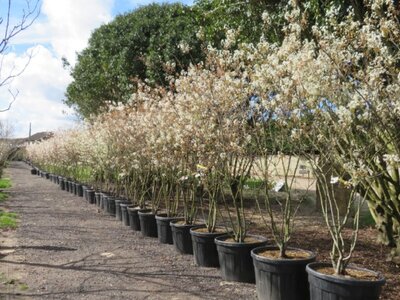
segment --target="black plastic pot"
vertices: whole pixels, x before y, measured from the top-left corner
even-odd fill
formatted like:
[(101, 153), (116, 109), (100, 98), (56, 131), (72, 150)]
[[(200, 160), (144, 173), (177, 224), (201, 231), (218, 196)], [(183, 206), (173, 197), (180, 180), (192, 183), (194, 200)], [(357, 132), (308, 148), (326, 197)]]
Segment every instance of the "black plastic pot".
[(69, 192), (70, 187), (69, 182), (66, 178), (64, 181), (65, 189), (66, 192)]
[(115, 216), (115, 197), (107, 195), (103, 195), (102, 198), (104, 210), (107, 213), (113, 216)]
[(145, 210), (139, 210), (138, 213), (139, 218), (140, 222), (141, 232), (143, 236), (148, 237), (156, 237), (158, 236), (156, 219), (155, 218), (155, 214), (150, 211), (152, 210), (147, 209)]
[(65, 190), (66, 189), (65, 184), (66, 186), (66, 181), (65, 183), (64, 178), (61, 178), (59, 182), (59, 186), (61, 190)]
[(353, 266), (346, 267), (349, 268), (365, 271), (376, 276), (377, 280), (366, 280), (322, 274), (317, 271), (320, 268), (331, 267), (331, 264), (325, 263), (317, 263), (309, 263), (306, 268), (310, 287), (310, 299), (313, 300), (336, 299), (345, 300), (378, 300), (380, 295), (382, 286), (385, 284), (385, 279), (379, 273), (366, 269), (360, 268)]
[(75, 183), (72, 181), (70, 181), (69, 184), (69, 192), (73, 194), (74, 194), (75, 187)]
[(258, 247), (267, 245), (267, 239), (261, 236), (249, 235), (247, 237), (255, 241), (250, 242), (240, 243), (230, 241), (225, 241), (233, 237), (230, 235), (224, 235), (215, 238), (215, 241), (217, 248), (221, 273), (223, 280), (232, 281), (255, 283), (255, 278), (254, 267), (251, 256), (251, 250)]
[(110, 196), (106, 193), (102, 192), (101, 194), (100, 192), (100, 208), (105, 211), (107, 212), (107, 197)]
[(102, 209), (107, 213), (109, 213), (109, 202), (108, 200), (110, 196), (106, 195), (104, 195), (100, 198), (102, 199), (101, 202)]
[(50, 174), (46, 172), (44, 175), (46, 179), (49, 179), (50, 178)]
[(95, 202), (96, 206), (100, 207), (101, 192), (95, 192)]
[(309, 257), (301, 259), (287, 259), (269, 258), (259, 255), (259, 253), (268, 250), (279, 250), (276, 246), (257, 247), (251, 251), (255, 271), (256, 285), (258, 299), (283, 300), (305, 300), (309, 299), (309, 288), (306, 270), (306, 266), (307, 264), (315, 261), (316, 257), (315, 253), (294, 248), (288, 248), (288, 250), (292, 250), (305, 252), (309, 253)]
[(83, 197), (83, 186), (81, 184), (77, 183), (76, 186), (76, 195), (80, 197)]
[(88, 188), (88, 186), (84, 185), (82, 185), (82, 196), (86, 201), (86, 191)]
[(173, 242), (175, 248), (179, 253), (184, 254), (193, 254), (193, 248), (190, 230), (192, 228), (199, 225), (200, 224), (179, 224), (179, 220), (175, 221), (170, 222), (171, 230), (172, 230)]
[(129, 218), (129, 222), (131, 229), (135, 231), (139, 231), (141, 230), (140, 225), (140, 220), (138, 215), (138, 211), (141, 209), (138, 207), (128, 207), (127, 209)]
[(91, 189), (87, 189), (89, 190), (86, 190), (86, 197), (87, 201), (91, 204), (95, 204), (96, 203), (95, 196), (95, 191)]
[(80, 184), (76, 182), (74, 182), (73, 187), (73, 193), (76, 197), (78, 194), (78, 186), (80, 186)]
[(171, 229), (170, 222), (173, 221), (178, 220), (182, 220), (182, 218), (178, 217), (168, 217), (167, 214), (158, 214), (160, 215), (156, 215), (157, 230), (158, 234), (158, 239), (160, 243), (165, 244), (173, 244), (172, 230)]
[(214, 241), (216, 237), (221, 236), (226, 234), (226, 232), (212, 232), (214, 233), (199, 231), (195, 230), (207, 227), (204, 225), (200, 225), (190, 229), (191, 239), (192, 239), (193, 251), (195, 262), (198, 266), (205, 267), (212, 267), (219, 268), (219, 260), (216, 245)]
[(130, 204), (132, 203), (122, 203), (120, 204), (121, 212), (121, 219), (122, 223), (126, 226), (130, 226), (129, 216), (127, 208), (130, 207), (134, 207)]
[(37, 175), (37, 170), (33, 168), (31, 170), (31, 175)]
[(118, 221), (122, 221), (121, 206), (119, 205), (124, 204), (129, 204), (130, 202), (125, 199), (116, 199), (115, 202), (115, 208), (116, 212), (115, 214), (116, 218)]

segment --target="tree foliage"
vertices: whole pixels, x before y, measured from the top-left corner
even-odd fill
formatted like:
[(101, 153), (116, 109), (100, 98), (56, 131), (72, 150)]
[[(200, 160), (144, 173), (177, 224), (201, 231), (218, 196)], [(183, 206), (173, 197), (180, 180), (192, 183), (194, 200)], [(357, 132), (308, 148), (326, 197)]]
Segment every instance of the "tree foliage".
[[(78, 55), (78, 61), (71, 71), (74, 81), (68, 86), (66, 94), (66, 104), (76, 107), (78, 113), (82, 116), (86, 117), (93, 113), (98, 113), (107, 102), (115, 103), (128, 101), (132, 93), (136, 90), (138, 81), (146, 81), (150, 84), (168, 86), (169, 82), (168, 75), (174, 75), (185, 69), (191, 62), (196, 63), (202, 60), (201, 43), (195, 38), (199, 27), (192, 11), (189, 7), (179, 4), (153, 4), (138, 9), (132, 12), (117, 16), (111, 23), (103, 25), (94, 31), (89, 41), (89, 46)], [(190, 45), (186, 52), (180, 49), (179, 45)]]
[[(283, 0), (197, 0), (191, 8), (180, 4), (152, 4), (116, 17), (111, 23), (103, 25), (94, 31), (89, 41), (89, 46), (78, 55), (78, 62), (71, 71), (74, 81), (67, 87), (65, 103), (74, 107), (82, 117), (87, 117), (91, 114), (98, 114), (107, 103), (127, 102), (132, 93), (136, 91), (138, 81), (146, 81), (151, 85), (169, 86), (169, 75), (176, 76), (191, 63), (199, 63), (203, 58), (202, 43), (208, 43), (218, 48), (223, 47), (223, 41), (227, 39), (227, 30), (233, 30), (236, 43), (249, 42), (255, 44), (262, 38), (272, 42), (282, 42), (284, 35), (282, 29), (287, 23), (285, 13), (289, 4)], [(324, 24), (327, 20), (327, 11), (334, 7), (341, 7), (335, 11), (338, 22), (347, 16), (350, 6), (354, 11), (355, 18), (362, 20), (367, 8), (363, 0), (293, 0), (294, 5), (300, 9), (302, 21), (302, 33), (305, 38), (311, 38), (311, 27), (316, 24)]]

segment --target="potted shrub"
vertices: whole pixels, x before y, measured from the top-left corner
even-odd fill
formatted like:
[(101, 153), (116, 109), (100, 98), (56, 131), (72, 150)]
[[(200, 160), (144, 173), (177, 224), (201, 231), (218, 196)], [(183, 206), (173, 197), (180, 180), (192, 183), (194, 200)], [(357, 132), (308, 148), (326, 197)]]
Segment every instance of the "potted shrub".
[(161, 178), (163, 174), (158, 172), (159, 170), (154, 169), (150, 169), (149, 172), (148, 180), (145, 181), (143, 194), (142, 201), (144, 201), (147, 194), (150, 199), (150, 209), (143, 209), (138, 211), (138, 214), (140, 222), (141, 232), (143, 236), (152, 237), (158, 237), (157, 225), (155, 217), (159, 208), (161, 200), (163, 196), (163, 186)]
[[(290, 138), (293, 124), (284, 114), (274, 113), (274, 108), (265, 103), (256, 110), (254, 106), (261, 101), (259, 97), (252, 96), (251, 101), (255, 102), (252, 108), (253, 142), (254, 150), (257, 154), (255, 168), (260, 180), (258, 187), (254, 187), (257, 191), (256, 195), (257, 203), (266, 231), (271, 233), (275, 245), (260, 247), (252, 250), (252, 256), (255, 269), (257, 295), (259, 299), (284, 300), (309, 299), (309, 293), (306, 269), (308, 263), (315, 261), (316, 255), (312, 252), (288, 246), (295, 226), (295, 217), (303, 201), (307, 197), (307, 193), (315, 180), (310, 178), (300, 194), (295, 195), (294, 184), (302, 159), (302, 144), (295, 142)], [(271, 100), (271, 94), (267, 94), (266, 98)]]
[(165, 177), (164, 175), (161, 180), (163, 181), (162, 197), (164, 205), (162, 212), (158, 213), (155, 218), (156, 218), (158, 237), (160, 243), (165, 244), (173, 244), (172, 230), (170, 224), (173, 221), (178, 220), (182, 220), (183, 218), (178, 217), (179, 196), (177, 184), (176, 175), (174, 174), (178, 174), (177, 170), (170, 169), (172, 170), (164, 170)]
[[(344, 171), (334, 163), (328, 149), (326, 149), (325, 154), (321, 153), (319, 159), (310, 160), (313, 164), (313, 168), (318, 180), (318, 190), (322, 213), (330, 235), (332, 239), (332, 249), (330, 255), (331, 263), (322, 263), (318, 262), (307, 265), (307, 269), (310, 286), (310, 294), (312, 300), (320, 300), (328, 298), (353, 299), (357, 300), (366, 299), (379, 299), (380, 292), (385, 280), (381, 274), (373, 271), (355, 266), (350, 264), (351, 258), (356, 246), (358, 236), (360, 211), (365, 199), (367, 192), (363, 196), (358, 193), (360, 180), (357, 176), (361, 173), (359, 169), (349, 175), (349, 170)], [(335, 190), (332, 186), (338, 184), (351, 189), (347, 201), (347, 206), (345, 210), (340, 209), (340, 204), (335, 194)], [(350, 238), (345, 235), (346, 228), (350, 225), (351, 222), (351, 233)], [(338, 176), (331, 176), (326, 174), (333, 174)]]
[(179, 178), (177, 188), (178, 186), (178, 195), (180, 195), (183, 207), (183, 219), (179, 220), (171, 221), (170, 224), (172, 232), (173, 242), (175, 248), (179, 253), (184, 254), (193, 254), (193, 248), (191, 236), (190, 229), (196, 225), (197, 203), (202, 196), (201, 183), (198, 177), (188, 174), (190, 175), (185, 175)]
[(148, 192), (148, 182), (149, 170), (148, 172), (144, 165), (143, 168), (135, 168), (131, 170), (128, 183), (130, 185), (126, 188), (128, 196), (133, 202), (133, 207), (128, 207), (129, 222), (132, 230), (137, 231), (141, 231), (140, 221), (138, 211), (146, 209), (145, 197)]
[[(219, 259), (221, 274), (223, 279), (227, 281), (236, 281), (254, 283), (255, 279), (254, 268), (251, 256), (251, 250), (257, 247), (262, 246), (267, 244), (267, 239), (263, 237), (247, 234), (247, 222), (244, 207), (244, 200), (243, 195), (244, 183), (250, 172), (253, 161), (253, 157), (242, 153), (241, 155), (231, 155), (227, 158), (224, 175), (224, 186), (229, 187), (230, 196), (228, 200), (222, 192), (223, 200), (229, 219), (233, 234), (223, 235), (215, 238)], [(229, 205), (233, 205), (233, 209), (229, 209)]]
[[(218, 203), (222, 196), (223, 190), (223, 181), (221, 176), (217, 171), (217, 169), (210, 171), (205, 167), (201, 165), (197, 165), (198, 171), (196, 175), (201, 181), (204, 187), (207, 200), (207, 205), (201, 201), (201, 210), (205, 224), (203, 225), (196, 226), (190, 229), (193, 247), (193, 251), (195, 262), (198, 266), (207, 267), (219, 267), (219, 262), (217, 249), (214, 241), (216, 237), (226, 234), (227, 232), (226, 227), (217, 227)], [(199, 198), (203, 200), (205, 198), (201, 197)]]

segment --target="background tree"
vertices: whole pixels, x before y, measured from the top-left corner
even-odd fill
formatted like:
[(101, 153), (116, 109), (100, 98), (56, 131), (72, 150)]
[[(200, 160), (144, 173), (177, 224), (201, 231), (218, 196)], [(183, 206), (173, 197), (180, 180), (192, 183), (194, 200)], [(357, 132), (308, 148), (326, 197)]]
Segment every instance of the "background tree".
[(197, 63), (202, 60), (201, 44), (196, 37), (198, 28), (194, 14), (189, 7), (179, 4), (152, 4), (117, 17), (111, 23), (103, 25), (93, 32), (88, 45), (78, 56), (78, 62), (72, 69), (71, 74), (74, 80), (67, 88), (65, 104), (76, 108), (77, 112), (84, 117), (98, 113), (107, 102), (115, 103), (128, 101), (132, 93), (136, 90), (138, 81), (146, 81), (152, 85), (169, 86), (168, 75), (174, 75), (187, 68), (190, 63)]

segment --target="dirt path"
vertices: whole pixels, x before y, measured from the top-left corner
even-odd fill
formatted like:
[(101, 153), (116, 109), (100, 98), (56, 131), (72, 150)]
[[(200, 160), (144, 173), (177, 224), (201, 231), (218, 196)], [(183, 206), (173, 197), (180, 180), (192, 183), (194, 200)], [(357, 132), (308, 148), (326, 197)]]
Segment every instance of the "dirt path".
[(255, 299), (255, 286), (251, 284), (233, 283), (224, 282), (220, 278), (219, 270), (195, 267), (192, 255), (179, 255), (171, 245), (163, 245), (153, 238), (144, 238), (138, 233), (132, 231), (110, 216), (98, 211), (96, 207), (87, 203), (81, 198), (59, 190), (58, 186), (40, 177), (30, 175), (29, 165), (15, 161), (6, 172), (6, 176), (11, 177), (13, 184), (8, 202), (9, 209), (18, 213), (20, 220), (19, 228), (12, 233), (7, 233), (8, 246), (4, 241), (4, 234), (0, 236), (3, 240), (0, 246), (14, 252), (0, 258), (0, 299), (190, 299)]

